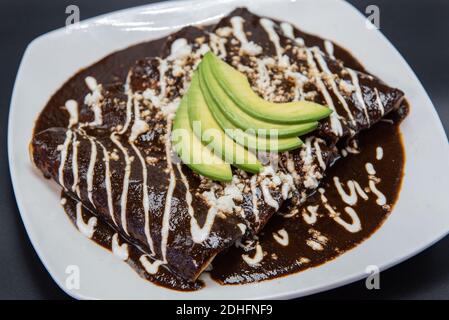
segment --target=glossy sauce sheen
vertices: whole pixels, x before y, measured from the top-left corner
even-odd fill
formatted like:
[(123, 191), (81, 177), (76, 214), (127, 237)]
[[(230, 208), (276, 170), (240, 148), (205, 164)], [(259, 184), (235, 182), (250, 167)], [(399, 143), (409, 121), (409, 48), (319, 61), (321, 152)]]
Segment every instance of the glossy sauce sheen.
[[(349, 232), (328, 215), (318, 191), (301, 207), (296, 215), (286, 209), (278, 215), (273, 217), (259, 236), (259, 246), (252, 248), (233, 247), (217, 256), (213, 262), (212, 277), (220, 283), (235, 284), (269, 279), (299, 271), (325, 262), (350, 249), (368, 237), (380, 226), (391, 210), (399, 192), (404, 158), (400, 137), (399, 120), (394, 123), (382, 121), (369, 130), (360, 134), (360, 154), (351, 154), (340, 160), (326, 172), (326, 177), (321, 184), (328, 202), (337, 211), (341, 213), (341, 219), (350, 221), (344, 210), (346, 206), (335, 187), (334, 176), (338, 176), (347, 191), (346, 180), (356, 180), (363, 189), (370, 184), (366, 167), (369, 162), (376, 171), (376, 177), (381, 179), (375, 186), (386, 196), (387, 207), (376, 204), (376, 196), (371, 192), (367, 192), (369, 198), (366, 202), (360, 196), (356, 205), (352, 206), (360, 218), (361, 230), (355, 233)], [(66, 127), (68, 117), (60, 110), (67, 100), (79, 97), (78, 104), (82, 105), (83, 99), (87, 92), (85, 82), (87, 76), (93, 77), (100, 83), (112, 83), (121, 81), (135, 61), (149, 55), (158, 56), (167, 38), (136, 45), (112, 54), (93, 65), (79, 72), (66, 82), (50, 100), (36, 123), (35, 132), (40, 132), (53, 127)], [(194, 283), (186, 281), (163, 268), (155, 275), (151, 275), (143, 269), (139, 260), (143, 253), (138, 247), (128, 242), (128, 254), (125, 261), (144, 278), (161, 286), (179, 290), (197, 290), (204, 286), (200, 279)], [(92, 239), (104, 248), (111, 249), (115, 230), (107, 224), (98, 219)], [(77, 226), (77, 202), (68, 194), (63, 194), (64, 208), (71, 219)], [(359, 70), (363, 70), (359, 63), (342, 48), (335, 46), (335, 56), (344, 61), (346, 65)], [(319, 204), (317, 221), (312, 225), (307, 224), (302, 216), (302, 209)], [(306, 42), (321, 47), (324, 51), (324, 39), (304, 34)], [(83, 207), (82, 212), (82, 219), (86, 225), (94, 215)], [(323, 249), (317, 251), (317, 233), (328, 240), (318, 243)], [(254, 261), (260, 250), (263, 256), (260, 261), (252, 264), (247, 261)], [(121, 236), (117, 236), (119, 245), (128, 241)], [(377, 160), (380, 146), (384, 152), (381, 160)], [(310, 238), (315, 242), (315, 251), (310, 245)], [(291, 218), (281, 217), (284, 213)], [(289, 241), (284, 241), (286, 233)], [(80, 114), (81, 119), (87, 115)]]

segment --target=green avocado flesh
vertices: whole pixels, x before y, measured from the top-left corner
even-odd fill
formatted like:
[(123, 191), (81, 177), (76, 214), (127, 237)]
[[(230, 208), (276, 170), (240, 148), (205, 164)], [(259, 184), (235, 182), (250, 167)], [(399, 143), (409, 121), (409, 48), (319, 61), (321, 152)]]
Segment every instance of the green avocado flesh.
[(209, 107), (209, 114), (213, 115), (214, 118), (221, 128), (225, 128), (225, 133), (238, 143), (252, 150), (258, 150), (280, 152), (288, 151), (300, 147), (303, 143), (298, 137), (282, 138), (277, 138), (275, 137), (271, 139), (260, 136), (256, 136), (252, 134), (248, 134), (228, 120), (217, 105), (216, 101), (211, 93), (208, 89), (203, 74), (204, 65), (199, 67), (199, 75), (201, 91), (203, 92), (204, 99)]
[(254, 92), (245, 76), (209, 52), (204, 57), (192, 77), (192, 81), (177, 110), (173, 124), (171, 141), (174, 149), (184, 163), (197, 173), (210, 179), (227, 182), (232, 180), (232, 174), (231, 165), (248, 172), (257, 173), (262, 172), (263, 166), (258, 160), (255, 152), (282, 152), (296, 149), (304, 143), (299, 137), (316, 129), (318, 125), (317, 121), (330, 115), (331, 110), (324, 106), (310, 102), (303, 101), (286, 103), (272, 103), (264, 100)]
[(270, 123), (291, 124), (295, 124), (320, 120), (329, 116), (332, 111), (328, 107), (311, 102), (305, 101), (301, 101), (285, 103), (273, 103), (265, 100), (257, 95), (252, 89), (245, 75), (235, 69), (217, 57), (213, 53), (209, 52), (202, 58), (207, 64), (214, 77), (226, 93), (235, 103), (239, 107), (246, 113), (256, 118)]
[[(253, 117), (242, 110), (236, 104), (226, 93), (221, 87), (211, 72), (211, 65), (205, 60), (201, 64), (201, 71), (205, 86), (214, 98), (215, 104), (231, 123), (243, 130), (249, 130), (260, 129), (268, 136), (273, 132), (275, 132), (279, 138), (290, 137), (297, 137), (315, 130), (319, 123), (315, 121), (299, 124), (276, 124), (267, 122)], [(257, 136), (257, 131), (255, 133)]]
[(213, 180), (222, 181), (232, 181), (232, 173), (230, 165), (217, 156), (206, 147), (201, 142), (196, 136), (191, 128), (188, 113), (188, 94), (182, 100), (177, 110), (172, 129), (172, 143), (173, 147), (183, 162), (190, 168), (197, 173)]
[(187, 101), (189, 119), (194, 133), (202, 143), (212, 150), (216, 155), (220, 155), (227, 162), (242, 170), (254, 173), (258, 173), (262, 170), (263, 166), (258, 160), (255, 154), (247, 150), (242, 146), (234, 142), (225, 132), (215, 119), (207, 105), (200, 87), (198, 75), (194, 73), (188, 93), (188, 97)]

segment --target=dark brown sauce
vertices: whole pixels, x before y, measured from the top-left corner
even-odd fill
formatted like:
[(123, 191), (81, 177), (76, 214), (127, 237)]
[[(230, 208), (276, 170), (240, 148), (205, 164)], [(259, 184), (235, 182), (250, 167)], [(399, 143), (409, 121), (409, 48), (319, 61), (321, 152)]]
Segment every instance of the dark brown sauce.
[[(342, 218), (350, 222), (344, 210), (345, 206), (334, 186), (333, 176), (338, 176), (343, 184), (350, 180), (356, 180), (364, 189), (368, 184), (368, 177), (365, 167), (366, 162), (372, 163), (381, 181), (377, 186), (386, 197), (388, 206), (383, 207), (376, 204), (376, 197), (368, 192), (369, 200), (365, 201), (359, 197), (357, 205), (353, 206), (360, 219), (362, 230), (356, 233), (350, 233), (330, 217), (324, 208), (318, 191), (307, 200), (296, 216), (289, 218), (276, 215), (259, 235), (259, 240), (265, 254), (263, 260), (257, 266), (249, 266), (242, 258), (242, 254), (254, 256), (254, 250), (246, 252), (242, 249), (234, 247), (216, 257), (213, 263), (212, 278), (223, 284), (237, 284), (270, 279), (298, 272), (311, 267), (319, 265), (336, 257), (360, 243), (380, 227), (390, 212), (399, 194), (405, 155), (402, 146), (399, 127), (400, 120), (393, 123), (381, 122), (369, 130), (360, 134), (360, 154), (349, 155), (344, 159), (338, 161), (328, 172), (321, 185), (330, 204), (335, 207), (335, 211), (342, 213)], [(149, 55), (159, 56), (167, 38), (142, 43), (114, 53), (87, 68), (80, 71), (65, 83), (51, 98), (36, 123), (35, 133), (54, 127), (67, 127), (67, 115), (59, 111), (68, 99), (76, 99), (81, 106), (84, 96), (89, 92), (83, 80), (88, 76), (94, 76), (99, 83), (110, 84), (123, 80), (131, 66), (138, 60)], [(204, 284), (200, 281), (191, 283), (176, 276), (163, 268), (155, 275), (151, 275), (144, 270), (139, 262), (142, 251), (134, 245), (129, 244), (129, 258), (126, 262), (142, 277), (158, 285), (172, 289), (185, 291), (201, 289)], [(92, 240), (107, 249), (111, 250), (111, 239), (115, 232), (108, 224), (99, 220)], [(318, 213), (322, 214), (314, 225), (307, 224), (302, 217), (302, 210), (308, 206), (319, 205)], [(348, 65), (359, 69), (363, 67), (344, 49), (336, 46), (335, 55)], [(324, 250), (314, 250), (305, 242), (311, 239), (316, 231), (328, 239), (320, 244)], [(76, 224), (76, 201), (66, 195), (62, 196), (68, 200), (64, 207), (71, 220)], [(273, 234), (284, 228), (289, 237), (289, 245), (285, 247), (274, 240)], [(323, 40), (314, 36), (302, 34), (306, 41), (323, 47)], [(384, 155), (383, 160), (376, 160), (376, 150), (377, 146), (382, 146)], [(83, 214), (84, 222), (88, 220), (93, 214), (84, 209)], [(120, 244), (124, 242), (124, 238), (119, 237)], [(348, 191), (346, 184), (343, 188)]]
[[(318, 191), (308, 199), (295, 216), (288, 218), (278, 215), (274, 216), (259, 235), (259, 242), (264, 252), (264, 258), (258, 266), (249, 266), (242, 258), (243, 253), (253, 257), (255, 250), (247, 252), (243, 249), (235, 247), (215, 258), (211, 274), (212, 278), (222, 284), (239, 284), (270, 279), (298, 272), (324, 263), (335, 258), (359, 244), (375, 232), (383, 223), (391, 211), (398, 197), (401, 185), (405, 155), (402, 144), (398, 120), (394, 124), (382, 121), (370, 129), (361, 133), (359, 139), (360, 154), (349, 154), (346, 158), (336, 162), (327, 172), (327, 176), (322, 182), (321, 187), (325, 190), (324, 194), (335, 211), (340, 212), (343, 219), (349, 223), (351, 219), (343, 209), (349, 205), (344, 203), (334, 184), (333, 177), (338, 177), (345, 191), (349, 193), (346, 181), (353, 180), (358, 182), (363, 189), (368, 185), (368, 174), (365, 167), (367, 162), (372, 163), (376, 171), (376, 176), (382, 180), (378, 185), (379, 189), (385, 196), (387, 200), (387, 205), (383, 207), (376, 203), (377, 197), (371, 192), (367, 193), (369, 199), (365, 201), (359, 196), (356, 205), (352, 206), (358, 214), (362, 228), (359, 232), (351, 233), (331, 218), (328, 212), (324, 207)], [(306, 207), (319, 205), (317, 222), (312, 225), (307, 224), (301, 214)], [(326, 236), (327, 241), (316, 241), (321, 244), (323, 250), (314, 250), (307, 244), (307, 240), (312, 240), (317, 230), (321, 236)], [(286, 230), (289, 238), (289, 246), (283, 246), (274, 239), (273, 234), (282, 229)], [(376, 159), (376, 147), (383, 147), (383, 157), (380, 161)]]

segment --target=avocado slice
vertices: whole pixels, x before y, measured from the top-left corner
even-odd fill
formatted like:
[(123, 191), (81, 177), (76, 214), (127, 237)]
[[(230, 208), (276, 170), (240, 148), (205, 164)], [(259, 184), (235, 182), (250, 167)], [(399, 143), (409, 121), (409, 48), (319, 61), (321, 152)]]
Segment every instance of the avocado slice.
[(301, 101), (285, 103), (273, 103), (265, 100), (256, 94), (252, 89), (245, 75), (235, 69), (220, 59), (209, 51), (204, 58), (211, 70), (214, 76), (228, 96), (245, 112), (254, 117), (268, 122), (285, 124), (300, 123), (315, 121), (328, 117), (332, 111), (328, 107), (307, 101)]
[(261, 136), (256, 136), (252, 134), (248, 134), (228, 120), (217, 105), (215, 99), (206, 86), (203, 74), (203, 69), (204, 65), (199, 65), (199, 81), (202, 93), (209, 109), (209, 113), (212, 114), (216, 121), (234, 141), (252, 150), (258, 150), (280, 152), (289, 151), (299, 147), (304, 143), (297, 137), (279, 138), (267, 139)]
[[(220, 109), (222, 114), (224, 114), (228, 120), (238, 127), (245, 131), (256, 129), (255, 133), (257, 136), (257, 128), (265, 131), (267, 137), (270, 135), (270, 130), (276, 130), (278, 138), (293, 137), (297, 137), (310, 132), (316, 129), (318, 125), (317, 121), (299, 124), (277, 124), (264, 121), (253, 117), (242, 110), (236, 104), (226, 93), (221, 87), (213, 75), (208, 61), (204, 60), (201, 64), (201, 73), (204, 80), (204, 85), (214, 98), (215, 103)], [(278, 107), (278, 114), (280, 110)]]
[(249, 172), (258, 173), (264, 168), (255, 155), (247, 150), (242, 146), (234, 142), (225, 132), (216, 121), (209, 109), (204, 98), (200, 87), (198, 75), (196, 73), (193, 75), (188, 94), (188, 112), (191, 125), (194, 133), (202, 142), (205, 145), (211, 149), (217, 154), (221, 154), (222, 158), (236, 167)]
[(208, 178), (219, 181), (232, 181), (232, 173), (230, 165), (226, 163), (219, 157), (212, 152), (205, 146), (201, 142), (194, 134), (190, 125), (188, 113), (188, 95), (185, 95), (181, 101), (176, 113), (173, 125), (171, 139), (173, 147), (183, 162), (195, 172)]

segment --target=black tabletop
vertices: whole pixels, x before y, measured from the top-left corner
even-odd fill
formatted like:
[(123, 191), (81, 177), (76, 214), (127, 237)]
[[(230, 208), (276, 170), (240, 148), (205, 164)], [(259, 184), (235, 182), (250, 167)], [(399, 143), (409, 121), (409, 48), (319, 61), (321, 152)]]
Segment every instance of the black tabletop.
[[(81, 20), (116, 10), (152, 2), (143, 0), (31, 0), (1, 0), (0, 5), (0, 63), (0, 106), (3, 110), (0, 114), (0, 175), (0, 299), (68, 299), (63, 291), (57, 287), (34, 252), (24, 228), (17, 208), (10, 178), (7, 155), (7, 124), (9, 104), (14, 81), (21, 58), (28, 43), (36, 37), (49, 31), (63, 26), (67, 17), (65, 10), (68, 5), (75, 4), (80, 8)], [(374, 4), (380, 8), (380, 29), (403, 55), (418, 75), (433, 101), (447, 132), (449, 128), (449, 0), (350, 0), (360, 11), (365, 12), (367, 6)], [(380, 274), (380, 290), (367, 290), (364, 281), (359, 282), (309, 297), (308, 299), (355, 299), (364, 298), (387, 299), (449, 299), (449, 237), (447, 237), (417, 256)]]

